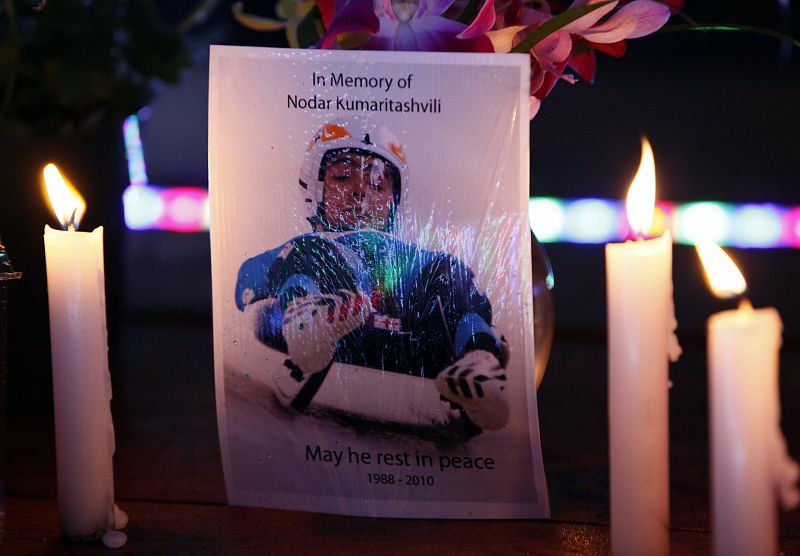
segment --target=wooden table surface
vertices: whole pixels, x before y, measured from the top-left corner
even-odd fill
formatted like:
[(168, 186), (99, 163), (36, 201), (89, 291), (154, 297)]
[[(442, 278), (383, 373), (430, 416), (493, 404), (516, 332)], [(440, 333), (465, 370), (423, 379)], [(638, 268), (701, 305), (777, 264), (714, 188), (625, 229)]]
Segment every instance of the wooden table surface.
[[(128, 543), (119, 553), (148, 555), (263, 554), (607, 554), (609, 550), (608, 471), (606, 393), (606, 352), (604, 338), (597, 336), (558, 335), (547, 375), (539, 393), (540, 425), (553, 519), (534, 521), (453, 521), (355, 518), (311, 513), (227, 506), (217, 437), (210, 323), (149, 323), (127, 324), (111, 361), (115, 396), (112, 406), (116, 430), (115, 483), (117, 502), (129, 514)], [(684, 341), (684, 356), (671, 370), (671, 538), (673, 554), (708, 554), (712, 543), (709, 520), (708, 447), (706, 403), (705, 348), (702, 340)], [(8, 416), (6, 527), (0, 553), (9, 555), (90, 554), (108, 551), (101, 545), (74, 545), (58, 538), (54, 444), (52, 414), (41, 412)], [(782, 353), (783, 426), (794, 458), (799, 457), (800, 443), (800, 348), (786, 345)], [(781, 515), (780, 544), (783, 554), (800, 554), (800, 511)]]

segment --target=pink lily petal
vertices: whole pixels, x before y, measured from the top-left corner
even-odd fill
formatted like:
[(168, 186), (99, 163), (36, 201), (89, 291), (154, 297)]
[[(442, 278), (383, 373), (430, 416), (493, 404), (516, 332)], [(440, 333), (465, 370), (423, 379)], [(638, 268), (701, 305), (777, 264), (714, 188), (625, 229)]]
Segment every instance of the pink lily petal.
[(493, 27), (496, 19), (494, 5), (494, 0), (486, 0), (473, 21), (466, 29), (456, 36), (460, 39), (471, 39), (483, 35)]
[(624, 19), (615, 19), (612, 15), (612, 18), (605, 22), (581, 33), (582, 36), (591, 41), (597, 43), (608, 43), (617, 42), (626, 38), (636, 29), (636, 23), (635, 19), (628, 18)]
[(535, 58), (531, 58), (531, 71), (530, 94), (542, 99), (550, 92), (559, 80), (564, 80), (572, 84), (575, 83), (575, 79), (572, 75), (563, 73), (565, 63), (553, 66), (552, 70), (546, 70), (541, 67)]
[(554, 71), (553, 65), (561, 64), (567, 60), (571, 53), (572, 49), (572, 41), (569, 33), (559, 30), (546, 37), (533, 47), (533, 54), (546, 71)]
[(535, 94), (542, 86), (544, 82), (546, 74), (541, 68), (538, 64), (535, 59), (532, 58), (531, 68), (531, 72), (530, 91), (531, 95)]
[(514, 44), (513, 42), (516, 35), (528, 27), (524, 25), (516, 25), (501, 29), (487, 32), (485, 36), (489, 38), (496, 53), (509, 53)]
[(606, 21), (582, 33), (589, 40), (600, 43), (608, 43), (631, 38), (637, 38), (651, 33), (657, 30), (666, 23), (671, 14), (668, 6), (651, 0), (637, 0), (625, 6), (615, 13)]
[(541, 106), (541, 100), (534, 96), (529, 96), (529, 117), (531, 121), (534, 118), (538, 112)]
[(381, 23), (375, 13), (372, 0), (340, 0), (337, 4), (337, 9), (323, 38), (320, 43), (320, 48), (330, 48), (340, 33), (351, 32), (362, 32), (372, 34), (378, 32)]
[(327, 29), (333, 16), (335, 9), (335, 0), (316, 0), (316, 3), (319, 9), (321, 14), (324, 27)]
[[(591, 28), (594, 25), (604, 16), (613, 10), (616, 6), (618, 2), (614, 1), (587, 14), (579, 18), (562, 28), (562, 30), (572, 34), (582, 34), (584, 30)], [(571, 4), (569, 10), (586, 5), (595, 4), (603, 0), (576, 0)]]
[(564, 65), (557, 67), (555, 72), (550, 72), (544, 73), (544, 77), (539, 88), (535, 90), (531, 87), (532, 94), (541, 99), (546, 97), (551, 91), (558, 81), (563, 78), (573, 83), (575, 79), (570, 79), (571, 77), (562, 73)]
[(624, 40), (613, 43), (595, 43), (587, 40), (586, 42), (591, 49), (601, 52), (616, 58), (622, 57), (625, 53), (627, 48), (627, 44)]
[(637, 0), (621, 8), (615, 15), (620, 16), (633, 17), (636, 21), (636, 29), (626, 37), (630, 39), (637, 38), (653, 33), (662, 27), (667, 21), (671, 14), (669, 6), (661, 3), (650, 0)]
[(597, 58), (595, 52), (591, 50), (587, 50), (587, 51), (571, 56), (568, 62), (569, 67), (573, 68), (577, 72), (581, 79), (590, 83), (593, 83), (595, 78), (597, 63)]

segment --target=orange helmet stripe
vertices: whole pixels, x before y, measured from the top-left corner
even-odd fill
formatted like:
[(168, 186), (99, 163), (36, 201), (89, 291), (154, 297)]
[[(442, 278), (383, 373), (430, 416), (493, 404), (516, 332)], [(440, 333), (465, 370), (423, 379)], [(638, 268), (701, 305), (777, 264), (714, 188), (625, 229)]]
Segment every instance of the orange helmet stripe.
[(321, 139), (322, 143), (335, 140), (351, 138), (352, 137), (348, 130), (344, 126), (337, 124), (327, 124), (322, 128)]
[(404, 149), (401, 145), (394, 143), (389, 143), (389, 147), (392, 153), (404, 164), (406, 163), (406, 159), (404, 153)]

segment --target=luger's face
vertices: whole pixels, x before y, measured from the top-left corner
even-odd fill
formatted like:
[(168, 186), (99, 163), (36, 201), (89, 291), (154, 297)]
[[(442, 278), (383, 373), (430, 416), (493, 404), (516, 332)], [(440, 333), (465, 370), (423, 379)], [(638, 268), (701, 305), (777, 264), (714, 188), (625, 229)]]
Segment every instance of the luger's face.
[(324, 173), (323, 205), (325, 218), (329, 225), (338, 230), (351, 230), (367, 228), (385, 231), (390, 219), (394, 202), (393, 190), (394, 182), (388, 164), (380, 158), (366, 154), (342, 152), (336, 154), (326, 165)]

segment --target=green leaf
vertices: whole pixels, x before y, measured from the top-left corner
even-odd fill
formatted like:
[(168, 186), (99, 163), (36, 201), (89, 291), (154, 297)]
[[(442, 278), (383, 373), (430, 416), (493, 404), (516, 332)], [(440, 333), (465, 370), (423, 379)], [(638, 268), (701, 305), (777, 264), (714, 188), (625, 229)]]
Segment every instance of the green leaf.
[(538, 43), (556, 31), (562, 28), (597, 9), (612, 3), (615, 0), (606, 0), (606, 1), (569, 10), (555, 16), (548, 20), (529, 34), (515, 47), (510, 51), (516, 53), (525, 53), (529, 51)]
[(708, 31), (731, 31), (757, 34), (770, 37), (789, 42), (795, 47), (800, 48), (800, 40), (794, 38), (781, 32), (754, 26), (735, 24), (676, 24), (663, 27), (660, 32)]

